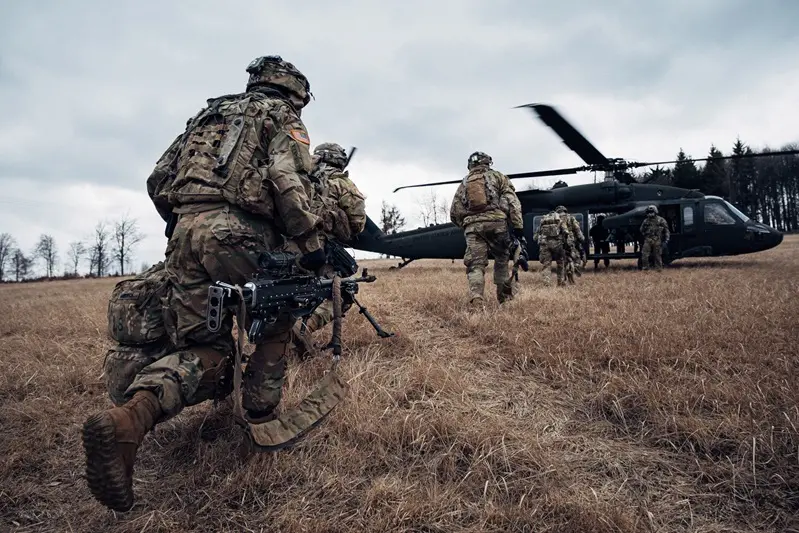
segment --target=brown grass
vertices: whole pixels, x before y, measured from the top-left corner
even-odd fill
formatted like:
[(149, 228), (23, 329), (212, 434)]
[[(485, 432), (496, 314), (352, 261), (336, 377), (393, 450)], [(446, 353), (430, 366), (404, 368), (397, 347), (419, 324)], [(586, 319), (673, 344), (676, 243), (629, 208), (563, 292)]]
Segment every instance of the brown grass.
[[(397, 338), (379, 341), (363, 318), (352, 312), (345, 322), (346, 356), (340, 367), (353, 386), (349, 397), (324, 424), (291, 450), (245, 458), (236, 455), (242, 434), (229, 419), (230, 406), (197, 405), (158, 427), (141, 448), (136, 473), (137, 506), (129, 513), (115, 514), (93, 501), (84, 482), (80, 427), (87, 415), (109, 405), (100, 374), (106, 346), (105, 303), (114, 281), (86, 280), (0, 287), (0, 531), (427, 531), (598, 531), (799, 531), (799, 264), (799, 237), (790, 237), (775, 250), (751, 256), (680, 262), (663, 273), (639, 273), (628, 262), (594, 275), (590, 270), (568, 290), (543, 289), (537, 273), (522, 273), (524, 288), (519, 298), (501, 310), (491, 299), (485, 316), (466, 312), (466, 278), (460, 262), (424, 261), (390, 272), (391, 261), (365, 262), (380, 278), (362, 289), (362, 300)], [(308, 391), (328, 362), (319, 360), (291, 367), (286, 402), (293, 404)]]

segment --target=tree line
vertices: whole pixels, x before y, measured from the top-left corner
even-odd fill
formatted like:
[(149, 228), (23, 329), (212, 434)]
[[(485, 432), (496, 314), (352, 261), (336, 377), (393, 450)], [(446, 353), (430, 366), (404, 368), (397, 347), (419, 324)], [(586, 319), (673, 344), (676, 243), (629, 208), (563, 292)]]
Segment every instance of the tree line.
[[(791, 232), (799, 230), (799, 155), (778, 155), (767, 157), (721, 159), (726, 155), (714, 145), (709, 149), (708, 160), (700, 168), (681, 148), (677, 154), (677, 161), (672, 169), (656, 167), (636, 176), (637, 180), (643, 183), (654, 183), (698, 190), (707, 195), (719, 196), (728, 200), (751, 218), (773, 227), (781, 232)], [(757, 153), (764, 154), (780, 151), (799, 149), (798, 144), (787, 144), (776, 150), (766, 147), (756, 152), (739, 139), (734, 144), (729, 156), (750, 156)]]
[(114, 222), (100, 221), (94, 228), (91, 236), (86, 239), (69, 242), (65, 252), (62, 276), (55, 276), (61, 255), (53, 235), (42, 234), (34, 247), (28, 253), (20, 247), (14, 237), (8, 233), (0, 233), (0, 282), (8, 280), (18, 282), (32, 279), (37, 261), (41, 264), (44, 274), (41, 278), (52, 279), (59, 277), (63, 279), (79, 277), (78, 270), (84, 260), (88, 271), (87, 277), (101, 277), (111, 275), (122, 275), (131, 274), (135, 248), (144, 236), (139, 230), (137, 220), (124, 216)]

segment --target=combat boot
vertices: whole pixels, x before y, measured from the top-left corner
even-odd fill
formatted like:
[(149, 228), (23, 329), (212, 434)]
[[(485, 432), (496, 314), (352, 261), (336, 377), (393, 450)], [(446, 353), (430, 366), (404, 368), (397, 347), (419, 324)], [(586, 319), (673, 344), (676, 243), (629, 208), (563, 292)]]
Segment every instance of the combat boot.
[(470, 309), (473, 311), (483, 311), (485, 308), (484, 298), (480, 297), (476, 297), (471, 299), (470, 304)]
[(86, 457), (86, 479), (91, 492), (96, 499), (109, 508), (116, 511), (129, 511), (134, 504), (133, 483), (133, 470), (137, 450), (144, 438), (163, 414), (157, 396), (149, 391), (138, 391), (131, 400), (122, 406), (112, 408), (96, 414), (87, 419), (83, 427), (83, 441)]

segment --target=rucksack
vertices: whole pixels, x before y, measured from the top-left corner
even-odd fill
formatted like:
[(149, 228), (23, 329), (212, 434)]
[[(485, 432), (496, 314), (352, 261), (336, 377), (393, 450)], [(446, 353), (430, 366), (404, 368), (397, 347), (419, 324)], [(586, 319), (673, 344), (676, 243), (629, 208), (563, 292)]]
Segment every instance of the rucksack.
[(559, 236), (560, 232), (560, 221), (559, 217), (555, 214), (548, 214), (543, 217), (541, 221), (541, 225), (540, 234), (545, 237), (550, 238)]

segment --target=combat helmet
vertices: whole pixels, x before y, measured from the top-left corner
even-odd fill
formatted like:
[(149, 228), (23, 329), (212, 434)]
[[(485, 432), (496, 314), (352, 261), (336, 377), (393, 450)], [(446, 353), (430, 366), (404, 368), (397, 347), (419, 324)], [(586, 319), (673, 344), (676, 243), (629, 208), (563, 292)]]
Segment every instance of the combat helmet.
[(250, 63), (246, 70), (250, 75), (246, 86), (247, 90), (260, 86), (267, 86), (275, 88), (284, 92), (288, 92), (293, 104), (299, 109), (305, 107), (309, 102), (312, 96), (309, 82), (305, 76), (291, 63), (283, 60), (281, 56), (262, 56), (255, 59)]
[(468, 159), (467, 166), (468, 170), (472, 170), (474, 168), (478, 166), (486, 166), (490, 167), (493, 162), (492, 158), (487, 154), (483, 152), (477, 151), (470, 155)]
[(646, 209), (646, 214), (649, 215), (656, 215), (658, 212), (657, 207), (654, 205), (649, 205)]
[(315, 166), (323, 163), (329, 165), (338, 169), (343, 170), (347, 164), (347, 154), (343, 147), (336, 143), (325, 142), (320, 144), (314, 149), (313, 156), (313, 162)]
[(562, 214), (567, 212), (567, 211), (566, 207), (562, 205), (558, 205), (555, 209), (555, 212), (560, 213)]

